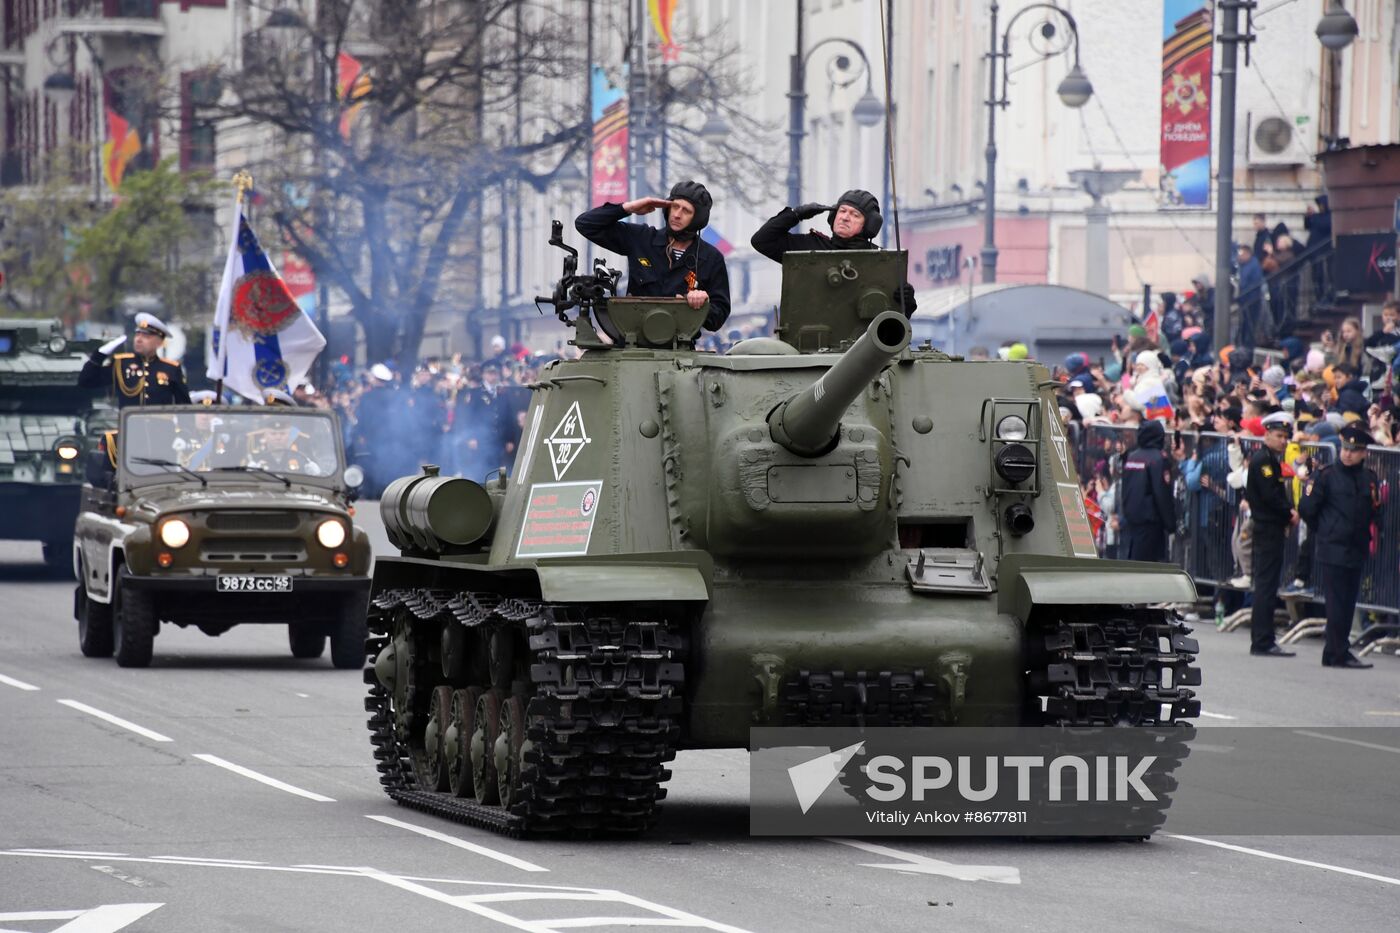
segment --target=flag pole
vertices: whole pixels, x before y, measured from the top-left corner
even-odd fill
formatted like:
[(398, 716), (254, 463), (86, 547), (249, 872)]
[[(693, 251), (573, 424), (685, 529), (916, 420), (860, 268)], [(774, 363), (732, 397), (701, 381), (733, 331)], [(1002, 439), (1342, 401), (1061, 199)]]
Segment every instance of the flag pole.
[[(253, 188), (253, 179), (250, 173), (245, 169), (238, 172), (234, 175), (232, 181), (235, 187), (236, 193), (235, 211), (241, 210), (243, 204), (245, 193)], [(223, 386), (224, 380), (221, 375), (216, 381), (215, 402), (222, 405)], [(224, 357), (226, 352), (224, 340), (220, 339), (219, 356)]]

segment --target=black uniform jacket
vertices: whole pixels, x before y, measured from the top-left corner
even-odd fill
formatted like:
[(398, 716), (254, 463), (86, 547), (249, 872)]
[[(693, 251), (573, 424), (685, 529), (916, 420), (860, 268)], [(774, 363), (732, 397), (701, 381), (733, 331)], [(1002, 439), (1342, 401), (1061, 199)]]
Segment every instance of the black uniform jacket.
[(800, 221), (795, 211), (789, 207), (782, 210), (763, 224), (751, 237), (751, 244), (755, 250), (774, 261), (781, 262), (784, 254), (790, 251), (814, 251), (848, 249), (878, 249), (871, 240), (860, 238), (841, 238), (822, 234), (814, 229), (805, 234), (794, 234), (787, 232)]
[[(800, 221), (795, 211), (788, 206), (764, 223), (751, 237), (751, 244), (757, 252), (777, 262), (781, 262), (784, 255), (790, 251), (863, 250), (875, 250), (880, 248), (870, 240), (862, 238), (844, 238), (826, 235), (814, 229), (804, 234), (794, 234), (787, 232)], [(906, 316), (911, 316), (918, 306), (914, 305), (903, 308)]]
[(643, 297), (684, 297), (688, 291), (687, 272), (695, 272), (695, 287), (708, 293), (711, 306), (703, 326), (710, 331), (718, 330), (730, 315), (730, 294), (726, 263), (723, 256), (716, 248), (697, 236), (677, 263), (672, 266), (667, 248), (668, 232), (664, 229), (621, 221), (628, 215), (621, 205), (610, 202), (579, 215), (575, 222), (577, 231), (594, 244), (629, 258), (627, 295)]
[(1360, 464), (1350, 467), (1340, 464), (1330, 464), (1306, 481), (1299, 507), (1300, 516), (1316, 527), (1316, 559), (1322, 563), (1359, 567), (1368, 555), (1372, 523), (1380, 507), (1379, 483), (1375, 474)]
[(1121, 513), (1126, 524), (1140, 526), (1155, 525), (1168, 529), (1175, 527), (1175, 510), (1171, 489), (1168, 462), (1161, 449), (1137, 448), (1126, 457), (1122, 469)]
[(1257, 524), (1283, 526), (1290, 522), (1292, 509), (1278, 457), (1266, 447), (1261, 447), (1250, 457), (1245, 490), (1245, 496), (1250, 508), (1253, 521)]
[[(94, 351), (84, 365), (79, 376), (79, 385), (86, 388), (98, 388), (109, 378), (114, 386), (118, 407), (150, 405), (189, 404), (191, 399), (181, 364), (155, 356), (149, 360), (132, 352), (116, 353), (109, 362), (99, 351)], [(103, 372), (110, 365), (110, 377)]]

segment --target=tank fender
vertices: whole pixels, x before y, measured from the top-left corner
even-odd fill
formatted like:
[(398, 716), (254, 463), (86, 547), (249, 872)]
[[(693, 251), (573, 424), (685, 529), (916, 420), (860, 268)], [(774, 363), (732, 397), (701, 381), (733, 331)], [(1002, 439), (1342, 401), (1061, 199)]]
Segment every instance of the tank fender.
[[(1013, 615), (1025, 622), (1036, 605), (1096, 604), (1101, 605), (1169, 603), (1194, 603), (1198, 598), (1191, 576), (1173, 565), (1147, 562), (1012, 554), (1002, 557), (997, 574), (999, 612)], [(1092, 578), (1092, 586), (1085, 585)]]
[(535, 568), (543, 599), (554, 602), (595, 601), (620, 602), (651, 601), (709, 601), (713, 592), (713, 560), (706, 551), (689, 551), (654, 554), (603, 555), (572, 558), (545, 558), (538, 560)]
[(532, 590), (548, 602), (708, 602), (713, 591), (713, 560), (707, 551), (690, 551), (542, 558), (531, 564), (493, 565), (475, 561), (441, 560), (412, 557), (384, 557), (376, 560), (372, 595), (397, 586), (462, 586), (467, 588), (523, 594)]

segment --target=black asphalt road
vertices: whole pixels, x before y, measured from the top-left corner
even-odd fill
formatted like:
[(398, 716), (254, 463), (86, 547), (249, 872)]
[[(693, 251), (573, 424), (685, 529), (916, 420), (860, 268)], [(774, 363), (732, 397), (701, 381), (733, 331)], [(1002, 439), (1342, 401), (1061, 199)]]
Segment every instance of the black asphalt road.
[[(72, 583), (44, 579), (37, 546), (2, 544), (0, 562), (0, 931), (387, 931), (612, 929), (659, 924), (695, 929), (767, 931), (872, 930), (1394, 930), (1400, 911), (1400, 840), (1390, 837), (1155, 838), (1147, 843), (975, 841), (892, 838), (853, 840), (751, 838), (748, 834), (746, 752), (683, 752), (677, 759), (662, 823), (644, 839), (617, 842), (524, 842), (505, 839), (398, 808), (379, 789), (364, 725), (361, 675), (290, 657), (284, 626), (243, 626), (218, 638), (168, 627), (159, 637), (151, 669), (128, 670), (80, 656), (72, 613)], [(1329, 671), (1318, 666), (1319, 642), (1304, 643), (1293, 662), (1250, 660), (1245, 632), (1219, 634), (1209, 624), (1200, 630), (1206, 708), (1221, 724), (1400, 726), (1400, 660), (1383, 656), (1369, 672)], [(377, 509), (367, 502), (360, 517), (374, 523)]]

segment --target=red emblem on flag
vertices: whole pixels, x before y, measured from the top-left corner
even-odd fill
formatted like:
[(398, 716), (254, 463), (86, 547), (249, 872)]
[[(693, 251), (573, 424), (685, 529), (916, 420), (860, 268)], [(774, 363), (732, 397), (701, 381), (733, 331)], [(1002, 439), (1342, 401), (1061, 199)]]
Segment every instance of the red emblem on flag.
[(279, 333), (292, 323), (300, 311), (286, 284), (276, 273), (269, 271), (255, 271), (240, 277), (234, 285), (231, 316), (233, 326), (249, 338), (258, 335), (266, 336)]

